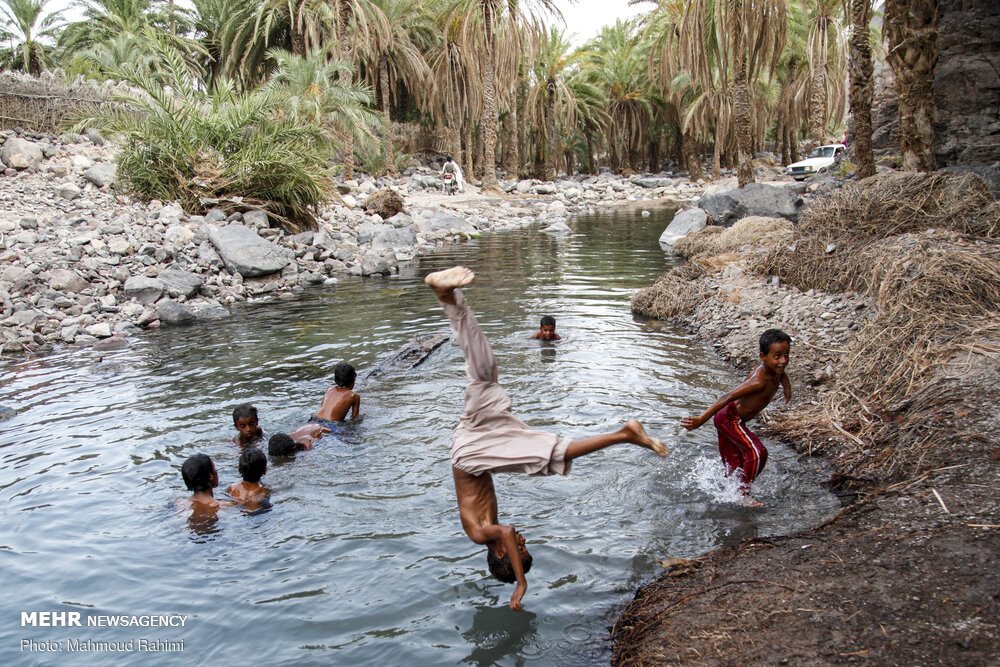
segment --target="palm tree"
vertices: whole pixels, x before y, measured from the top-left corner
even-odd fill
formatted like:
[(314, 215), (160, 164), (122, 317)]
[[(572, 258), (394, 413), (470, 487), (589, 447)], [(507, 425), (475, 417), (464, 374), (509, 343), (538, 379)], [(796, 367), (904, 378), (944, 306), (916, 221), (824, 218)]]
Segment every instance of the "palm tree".
[(377, 140), (376, 134), (379, 124), (379, 116), (370, 108), (372, 97), (370, 89), (362, 83), (349, 83), (354, 69), (347, 61), (329, 58), (329, 53), (321, 49), (317, 49), (304, 56), (296, 56), (286, 51), (274, 50), (268, 52), (268, 58), (276, 64), (277, 68), (268, 84), (269, 88), (284, 95), (286, 108), (291, 119), (321, 126), (327, 130), (332, 145), (342, 147), (350, 140), (373, 148)]
[[(576, 124), (577, 100), (569, 79), (573, 67), (581, 58), (581, 52), (569, 53), (572, 46), (566, 37), (564, 31), (552, 26), (543, 41), (534, 65), (534, 84), (527, 93), (525, 115), (522, 120), (544, 128), (544, 169), (542, 175), (542, 180), (552, 180), (556, 165), (558, 140), (557, 131), (557, 118), (562, 121), (563, 137)], [(578, 85), (590, 85), (580, 80)]]
[(61, 26), (60, 22), (62, 11), (45, 12), (45, 6), (50, 0), (0, 0), (0, 19), (4, 20), (0, 28), (0, 38), (19, 42), (12, 59), (19, 67), (32, 75), (39, 75), (49, 58), (45, 46), (38, 40), (43, 39), (54, 39), (57, 31)]
[(873, 66), (871, 53), (870, 28), (872, 13), (871, 0), (851, 0), (851, 10), (852, 30), (850, 40), (850, 78), (851, 82), (850, 103), (852, 116), (854, 120), (855, 142), (855, 155), (857, 162), (857, 178), (860, 180), (876, 173), (872, 147), (871, 109), (873, 96)]
[[(754, 181), (752, 166), (753, 119), (760, 116), (761, 101), (753, 96), (753, 83), (766, 73), (770, 77), (781, 55), (785, 42), (787, 26), (784, 0), (692, 0), (687, 6), (680, 32), (682, 40), (679, 50), (680, 67), (689, 71), (694, 82), (703, 89), (709, 89), (717, 78), (719, 85), (732, 86), (734, 126), (737, 140), (738, 166), (737, 176), (740, 188)], [(712, 72), (718, 67), (718, 75)]]
[(839, 19), (843, 0), (809, 0), (809, 56), (811, 80), (810, 97), (810, 139), (816, 145), (825, 143), (827, 126), (831, 119), (841, 119), (843, 115), (844, 98), (842, 81), (846, 78), (846, 62), (842, 36), (844, 31)]
[(423, 99), (430, 76), (430, 70), (420, 49), (420, 45), (430, 45), (433, 41), (434, 33), (430, 18), (414, 0), (372, 0), (372, 9), (380, 15), (380, 20), (370, 19), (369, 24), (380, 24), (383, 29), (371, 31), (371, 38), (358, 45), (359, 58), (364, 67), (365, 77), (372, 87), (378, 86), (385, 126), (384, 147), (387, 168), (392, 172), (394, 168), (392, 125), (390, 114), (391, 101), (401, 87), (412, 92), (419, 100)]
[(454, 156), (457, 162), (464, 163), (460, 140), (464, 119), (474, 119), (482, 107), (481, 88), (476, 82), (481, 80), (478, 60), (468, 42), (464, 28), (465, 18), (461, 13), (454, 11), (443, 11), (436, 19), (441, 39), (428, 50), (426, 58), (431, 71), (431, 85), (427, 103), (433, 117), (445, 127), (447, 152)]
[[(60, 35), (59, 42), (67, 57), (93, 52), (103, 44), (107, 44), (124, 35), (139, 39), (149, 39), (154, 35), (164, 40), (164, 44), (181, 55), (186, 60), (189, 70), (199, 68), (198, 60), (205, 55), (205, 48), (195, 40), (184, 36), (193, 27), (187, 10), (176, 10), (170, 15), (159, 10), (163, 5), (162, 0), (80, 0), (77, 6), (84, 9), (85, 20), (68, 24)], [(179, 26), (181, 35), (171, 34), (169, 28), (172, 20)]]
[(884, 8), (884, 34), (888, 42), (887, 58), (895, 76), (899, 107), (900, 144), (904, 169), (911, 171), (931, 171), (935, 169), (933, 117), (935, 106), (933, 90), (933, 72), (938, 58), (937, 43), (938, 0), (886, 0)]

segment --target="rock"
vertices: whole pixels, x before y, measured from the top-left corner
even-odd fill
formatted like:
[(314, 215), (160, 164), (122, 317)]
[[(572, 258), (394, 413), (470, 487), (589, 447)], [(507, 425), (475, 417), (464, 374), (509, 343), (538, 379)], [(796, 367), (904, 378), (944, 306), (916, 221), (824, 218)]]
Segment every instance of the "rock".
[(101, 134), (97, 129), (93, 128), (88, 128), (85, 132), (85, 136), (94, 144), (98, 146), (104, 146), (106, 142), (105, 138)]
[(106, 337), (93, 345), (93, 349), (96, 351), (111, 351), (125, 349), (128, 347), (128, 342), (125, 336), (116, 331), (116, 333), (110, 337)]
[(166, 287), (162, 281), (158, 279), (145, 276), (134, 276), (126, 279), (123, 289), (126, 298), (135, 300), (144, 305), (151, 305), (157, 301), (162, 297)]
[(181, 296), (189, 298), (197, 294), (204, 284), (201, 278), (197, 275), (188, 271), (180, 270), (168, 269), (162, 271), (157, 275), (157, 279), (163, 283), (166, 294), (171, 297), (176, 297)]
[(387, 219), (386, 222), (396, 228), (401, 228), (410, 226), (413, 222), (413, 218), (407, 214), (401, 212)]
[(347, 207), (352, 209), (358, 207), (358, 203), (356, 199), (350, 194), (346, 194), (341, 197), (343, 204)]
[(650, 189), (664, 187), (672, 187), (675, 183), (674, 179), (658, 177), (649, 177), (634, 176), (630, 180), (633, 184)]
[(384, 220), (392, 217), (401, 212), (402, 212), (404, 203), (402, 197), (395, 191), (391, 189), (382, 189), (371, 194), (366, 201), (365, 205), (365, 209), (368, 213), (378, 215)]
[(263, 210), (253, 210), (243, 213), (243, 221), (245, 226), (255, 229), (266, 229), (270, 227), (270, 221), (267, 212)]
[(313, 245), (316, 234), (311, 231), (304, 232), (287, 237), (287, 241), (288, 241), (295, 245), (300, 245), (309, 246)]
[(216, 269), (223, 266), (222, 260), (209, 241), (205, 241), (199, 246), (197, 256), (198, 261), (208, 265), (210, 267)]
[(16, 411), (12, 408), (8, 406), (4, 406), (0, 405), (0, 421), (8, 419), (12, 417), (16, 414)]
[(240, 273), (244, 278), (269, 275), (280, 271), (292, 261), (292, 253), (287, 249), (282, 248), (262, 238), (253, 230), (239, 224), (232, 224), (225, 227), (210, 226), (209, 239), (215, 247), (228, 270), (235, 273)]
[(480, 232), (463, 218), (448, 214), (436, 213), (426, 221), (426, 228), (430, 231), (444, 231), (453, 234), (461, 234), (467, 236), (479, 236)]
[(107, 246), (108, 252), (114, 255), (129, 255), (133, 253), (134, 249), (130, 241), (125, 238), (114, 238), (109, 240)]
[(22, 290), (35, 283), (36, 279), (34, 273), (28, 269), (17, 266), (11, 266), (0, 272), (0, 279), (11, 284), (14, 290)]
[(383, 258), (374, 252), (368, 252), (365, 256), (360, 264), (361, 270), (361, 275), (368, 276), (377, 274), (390, 275), (392, 271), (390, 264)]
[(543, 232), (555, 234), (567, 233), (572, 231), (570, 227), (566, 223), (562, 221), (558, 221), (547, 227), (542, 230)]
[(231, 314), (229, 311), (216, 301), (196, 301), (188, 303), (189, 309), (196, 316), (199, 321), (215, 321), (229, 318)]
[(387, 227), (374, 236), (372, 240), (372, 249), (381, 252), (387, 250), (391, 250), (395, 252), (398, 257), (405, 259), (412, 258), (417, 244), (416, 234), (410, 227), (396, 228), (388, 226), (383, 227)]
[(566, 212), (566, 206), (562, 201), (556, 200), (550, 203), (547, 208), (547, 212), (550, 214), (560, 216), (564, 216)]
[(197, 321), (197, 316), (181, 304), (171, 300), (166, 300), (157, 305), (156, 312), (157, 317), (163, 325), (182, 325), (191, 324)]
[(93, 165), (93, 161), (88, 157), (84, 155), (71, 155), (69, 159), (73, 169), (80, 171), (88, 169)]
[(700, 231), (706, 227), (709, 218), (706, 211), (700, 208), (690, 208), (676, 212), (671, 222), (660, 236), (659, 243), (663, 248), (673, 250), (673, 244), (690, 233)]
[(74, 271), (66, 269), (55, 269), (41, 273), (40, 277), (46, 281), (51, 289), (63, 292), (71, 292), (78, 293), (91, 287), (90, 283)]
[(100, 322), (86, 327), (85, 332), (88, 335), (97, 338), (109, 338), (112, 334), (111, 325), (107, 322)]
[(9, 168), (20, 169), (36, 168), (44, 156), (41, 147), (30, 141), (16, 137), (9, 137), (0, 150), (0, 161)]
[(205, 222), (209, 224), (225, 221), (228, 216), (223, 209), (214, 208), (207, 211), (204, 216)]
[(56, 194), (65, 199), (73, 199), (79, 196), (82, 191), (75, 183), (66, 183), (59, 185), (56, 189)]
[(98, 163), (83, 172), (83, 178), (92, 183), (98, 187), (102, 187), (112, 184), (116, 178), (117, 172), (117, 168), (115, 164), (107, 163)]
[(30, 216), (25, 216), (20, 219), (19, 224), (20, 228), (26, 230), (34, 230), (38, 229), (38, 223), (37, 218)]
[(742, 189), (731, 188), (711, 193), (707, 191), (698, 201), (698, 207), (708, 212), (716, 225), (731, 227), (737, 220), (750, 216), (781, 217), (796, 222), (799, 212), (804, 203), (802, 199), (792, 191), (784, 187), (763, 183), (750, 183)]
[(196, 236), (194, 231), (182, 225), (173, 225), (168, 228), (164, 234), (164, 239), (169, 242), (179, 247), (184, 246)]
[(363, 244), (371, 242), (374, 237), (382, 232), (392, 229), (390, 226), (376, 223), (371, 221), (366, 221), (357, 227), (355, 231), (357, 235), (357, 244)]

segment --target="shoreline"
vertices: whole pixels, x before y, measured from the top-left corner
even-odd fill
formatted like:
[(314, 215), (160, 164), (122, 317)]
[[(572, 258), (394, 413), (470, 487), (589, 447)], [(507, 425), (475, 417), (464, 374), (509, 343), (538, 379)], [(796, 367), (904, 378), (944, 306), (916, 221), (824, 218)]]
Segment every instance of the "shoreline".
[[(263, 210), (228, 215), (216, 209), (190, 216), (170, 202), (137, 202), (113, 193), (115, 148), (96, 133), (51, 135), (2, 131), (0, 143), (14, 136), (36, 143), (38, 160), (26, 155), (21, 169), (7, 168), (0, 177), (0, 194), (16, 205), (0, 213), (0, 356), (47, 351), (65, 346), (126, 347), (128, 337), (150, 327), (180, 325), (228, 318), (230, 306), (242, 302), (291, 297), (309, 286), (336, 282), (339, 277), (392, 275), (400, 265), (441, 246), (488, 233), (538, 224), (551, 233), (567, 232), (569, 216), (621, 205), (648, 207), (679, 205), (697, 198), (707, 185), (672, 176), (626, 178), (606, 173), (556, 181), (500, 181), (505, 193), (484, 195), (474, 184), (452, 197), (441, 193), (435, 168), (414, 166), (399, 178), (360, 178), (338, 186), (340, 198), (320, 211), (317, 231), (292, 234), (271, 226)], [(382, 189), (392, 189), (403, 198), (403, 212), (385, 219), (364, 209), (369, 197)]]
[[(639, 589), (612, 629), (613, 664), (769, 665), (774, 664), (995, 664), (1000, 636), (1000, 575), (990, 564), (1000, 549), (1000, 454), (994, 434), (998, 421), (995, 402), (980, 406), (965, 398), (996, 384), (997, 368), (947, 378), (958, 385), (949, 396), (956, 408), (943, 401), (935, 417), (953, 435), (935, 449), (891, 469), (885, 476), (857, 473), (859, 457), (876, 458), (875, 446), (840, 428), (833, 414), (822, 438), (795, 419), (814, 418), (847, 372), (853, 343), (878, 316), (878, 305), (863, 293), (804, 290), (752, 272), (754, 256), (762, 251), (750, 245), (735, 251), (694, 256), (699, 269), (636, 295), (632, 308), (649, 308), (657, 291), (669, 302), (681, 289), (690, 290), (691, 301), (676, 307), (684, 312), (673, 317), (698, 339), (712, 342), (718, 353), (742, 373), (757, 365), (756, 336), (765, 326), (782, 328), (794, 337), (788, 373), (794, 390), (791, 408), (765, 411), (763, 434), (786, 443), (805, 456), (821, 456), (832, 471), (827, 487), (841, 498), (843, 509), (828, 521), (796, 534), (754, 539), (689, 560), (679, 561)], [(908, 452), (913, 444), (900, 436), (895, 448)]]

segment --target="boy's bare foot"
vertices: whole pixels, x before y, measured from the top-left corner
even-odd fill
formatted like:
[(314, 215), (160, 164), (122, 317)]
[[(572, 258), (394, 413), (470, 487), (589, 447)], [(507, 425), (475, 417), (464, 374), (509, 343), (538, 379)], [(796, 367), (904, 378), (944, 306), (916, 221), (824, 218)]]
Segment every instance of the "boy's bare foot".
[(426, 276), (424, 282), (439, 292), (448, 291), (471, 284), (475, 276), (471, 270), (465, 267), (457, 266), (452, 268), (431, 273)]
[(750, 507), (764, 507), (764, 503), (761, 502), (748, 495), (745, 494), (741, 496), (740, 503), (745, 506)]
[(628, 421), (623, 428), (630, 437), (630, 441), (634, 443), (652, 450), (661, 457), (667, 456), (668, 450), (666, 446), (661, 440), (648, 436), (640, 422), (637, 420), (633, 419)]

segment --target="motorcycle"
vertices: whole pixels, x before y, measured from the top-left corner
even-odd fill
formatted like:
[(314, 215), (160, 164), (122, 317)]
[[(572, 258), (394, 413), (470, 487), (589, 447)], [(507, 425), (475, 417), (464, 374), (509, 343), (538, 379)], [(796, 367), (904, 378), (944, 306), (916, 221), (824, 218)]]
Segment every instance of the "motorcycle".
[(453, 195), (457, 193), (457, 180), (454, 173), (446, 172), (443, 176), (444, 180), (443, 187), (444, 192), (449, 195)]

